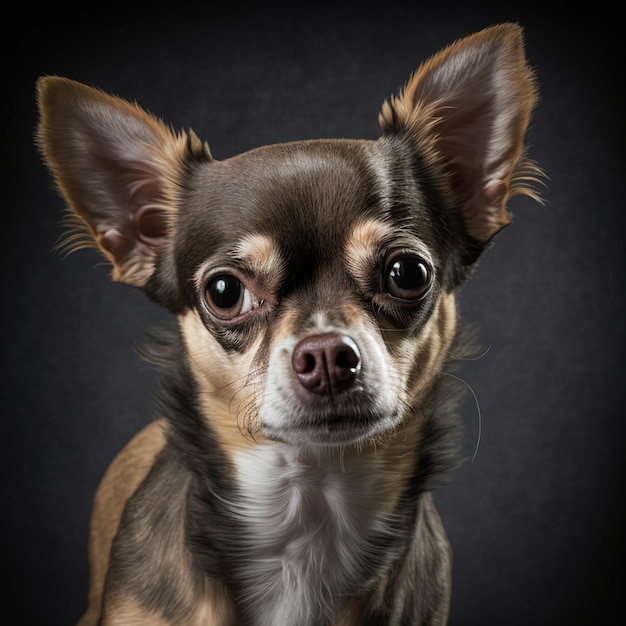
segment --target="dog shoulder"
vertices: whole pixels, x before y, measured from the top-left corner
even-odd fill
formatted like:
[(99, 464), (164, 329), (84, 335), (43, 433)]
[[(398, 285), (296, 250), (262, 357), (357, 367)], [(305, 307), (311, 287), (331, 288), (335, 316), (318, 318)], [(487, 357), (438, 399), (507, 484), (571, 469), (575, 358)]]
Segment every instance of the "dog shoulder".
[(80, 622), (80, 626), (90, 626), (98, 622), (106, 575), (109, 565), (109, 554), (126, 503), (148, 474), (157, 455), (165, 444), (163, 429), (163, 420), (155, 420), (145, 427), (119, 452), (107, 470), (95, 494), (92, 513), (89, 546), (90, 574), (89, 607)]
[(119, 623), (118, 618), (126, 620), (136, 614), (155, 615), (166, 624), (193, 624), (194, 615), (205, 610), (207, 578), (198, 571), (196, 560), (187, 544), (187, 510), (190, 491), (193, 487), (193, 475), (180, 460), (170, 443), (165, 443), (156, 453), (148, 472), (125, 504), (111, 548), (110, 561), (106, 577), (102, 618), (104, 624)]
[(401, 557), (388, 563), (378, 575), (378, 584), (368, 593), (351, 597), (347, 601), (336, 624), (340, 626), (361, 626), (365, 624), (384, 624), (391, 626), (410, 624), (417, 626), (445, 626), (448, 622), (448, 609), (451, 591), (451, 571), (452, 551), (439, 515), (433, 502), (431, 493), (425, 492), (420, 496), (417, 507), (416, 524), (412, 539), (407, 543), (405, 551)]
[(146, 477), (154, 464), (155, 459), (166, 443), (163, 430), (164, 425), (163, 420), (158, 420), (151, 423), (134, 436), (131, 440), (117, 455), (107, 470), (99, 486), (94, 499), (91, 535), (95, 538), (108, 537), (107, 555), (110, 548), (110, 544), (117, 529), (126, 503)]
[[(417, 510), (415, 531), (404, 558), (393, 566), (388, 572), (379, 590), (379, 608), (389, 624), (403, 624), (407, 623), (443, 626), (448, 623), (448, 610), (451, 592), (452, 551), (442, 521), (433, 501), (431, 493), (427, 492), (420, 497)], [(389, 604), (389, 597), (394, 600)]]

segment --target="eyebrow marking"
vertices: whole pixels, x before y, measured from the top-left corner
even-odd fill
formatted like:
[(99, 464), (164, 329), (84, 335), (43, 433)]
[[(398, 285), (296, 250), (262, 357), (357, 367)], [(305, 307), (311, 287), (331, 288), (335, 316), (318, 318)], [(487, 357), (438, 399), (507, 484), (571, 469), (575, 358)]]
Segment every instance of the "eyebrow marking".
[(234, 245), (212, 256), (199, 266), (194, 276), (194, 281), (197, 289), (200, 289), (203, 280), (208, 270), (213, 266), (228, 266), (228, 261), (235, 261), (235, 264), (241, 264), (254, 275), (268, 280), (273, 284), (279, 283), (284, 273), (285, 263), (277, 245), (271, 237), (261, 234), (250, 234), (245, 236)]
[(361, 283), (367, 280), (370, 268), (374, 266), (380, 251), (384, 244), (393, 238), (396, 230), (387, 223), (376, 219), (367, 219), (357, 224), (348, 237), (345, 248), (346, 263), (353, 276)]
[(391, 248), (402, 248), (420, 255), (431, 263), (435, 263), (427, 246), (416, 236), (402, 228), (393, 226), (387, 222), (377, 219), (371, 218), (357, 223), (348, 237), (345, 246), (346, 263), (351, 274), (362, 284), (367, 284), (370, 273), (375, 266), (381, 261), (381, 255), (387, 254)]
[(263, 234), (250, 234), (243, 237), (235, 247), (234, 251), (236, 256), (241, 260), (251, 269), (254, 274), (267, 276), (278, 277), (282, 274), (284, 268), (284, 262), (279, 252), (278, 247), (271, 237)]

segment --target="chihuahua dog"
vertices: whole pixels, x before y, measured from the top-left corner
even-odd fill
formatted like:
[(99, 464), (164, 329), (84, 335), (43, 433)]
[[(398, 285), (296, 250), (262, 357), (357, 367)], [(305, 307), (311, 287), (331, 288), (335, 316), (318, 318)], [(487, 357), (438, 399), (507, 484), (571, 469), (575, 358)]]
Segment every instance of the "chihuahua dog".
[(521, 27), (503, 23), (461, 39), (423, 63), (399, 92), (384, 103), (379, 118), (383, 134), (376, 140), (307, 140), (260, 147), (220, 162), (192, 131), (176, 133), (136, 105), (63, 77), (42, 77), (38, 83), (40, 150), (81, 229), (70, 232), (69, 248), (96, 245), (112, 264), (112, 278), (137, 287), (175, 314), (176, 325), (155, 338), (155, 356), (164, 368), (157, 419), (140, 432), (112, 462), (95, 496), (90, 533), (91, 576), (88, 607), (80, 625), (328, 626), (445, 624), (448, 618), (451, 582), (451, 551), (431, 494), (441, 475), (456, 463), (456, 423), (445, 370), (458, 353), (455, 295), (496, 233), (511, 221), (506, 202), (514, 193), (531, 195), (540, 170), (525, 157), (524, 138), (536, 96), (534, 76), (525, 59)]

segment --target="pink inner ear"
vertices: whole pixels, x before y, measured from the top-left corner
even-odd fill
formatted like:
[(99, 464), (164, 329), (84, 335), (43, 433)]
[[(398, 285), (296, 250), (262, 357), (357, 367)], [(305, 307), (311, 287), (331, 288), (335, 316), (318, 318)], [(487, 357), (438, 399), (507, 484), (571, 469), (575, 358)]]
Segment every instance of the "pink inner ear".
[[(508, 185), (500, 176), (501, 171), (508, 172), (507, 164), (490, 177), (485, 171), (487, 159), (486, 150), (489, 145), (489, 138), (484, 131), (485, 119), (489, 119), (490, 111), (486, 108), (482, 120), (476, 108), (471, 113), (464, 116), (457, 114), (441, 123), (442, 132), (438, 140), (437, 147), (444, 160), (454, 194), (459, 201), (468, 232), (475, 240), (487, 242), (494, 234), (509, 222), (505, 207)], [(467, 128), (458, 128), (456, 124), (472, 122)]]
[(158, 245), (168, 235), (168, 227), (167, 218), (163, 210), (154, 206), (144, 206), (135, 213), (134, 222), (137, 236), (144, 242), (151, 245)]
[(131, 251), (134, 245), (133, 240), (123, 235), (118, 229), (111, 228), (99, 235), (98, 241), (102, 248), (116, 257), (124, 257)]
[(159, 246), (168, 234), (168, 225), (166, 211), (162, 208), (163, 196), (158, 178), (146, 177), (134, 182), (131, 191), (129, 202), (132, 212), (132, 227), (133, 237), (153, 247)]

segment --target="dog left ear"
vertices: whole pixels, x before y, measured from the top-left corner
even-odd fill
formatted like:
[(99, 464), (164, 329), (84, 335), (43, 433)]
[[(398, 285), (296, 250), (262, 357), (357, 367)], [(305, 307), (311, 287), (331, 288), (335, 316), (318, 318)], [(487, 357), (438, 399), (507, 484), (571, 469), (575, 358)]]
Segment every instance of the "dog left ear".
[(173, 231), (178, 202), (178, 192), (185, 165), (190, 159), (211, 160), (209, 149), (192, 132), (175, 134), (160, 121), (134, 104), (74, 81), (58, 77), (42, 77), (37, 85), (40, 120), (37, 137), (41, 151), (73, 213), (79, 219), (79, 230), (71, 233), (65, 244), (69, 250), (97, 245), (113, 265), (113, 279), (143, 288), (153, 273), (157, 255), (167, 243)]
[(384, 103), (379, 119), (384, 134), (408, 136), (415, 154), (448, 180), (448, 187), (443, 190), (458, 209), (474, 248), (481, 249), (511, 220), (505, 206), (509, 197), (521, 193), (539, 199), (529, 184), (540, 179), (541, 171), (523, 157), (524, 137), (536, 96), (533, 75), (525, 60), (521, 28), (514, 24), (504, 24), (489, 28), (456, 42), (423, 64), (416, 72), (399, 95)]

